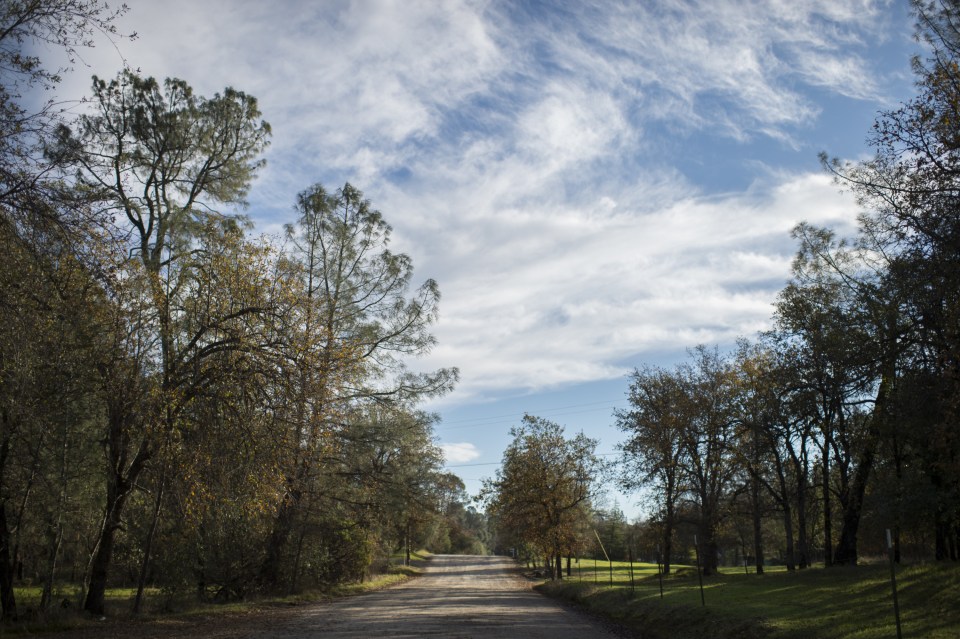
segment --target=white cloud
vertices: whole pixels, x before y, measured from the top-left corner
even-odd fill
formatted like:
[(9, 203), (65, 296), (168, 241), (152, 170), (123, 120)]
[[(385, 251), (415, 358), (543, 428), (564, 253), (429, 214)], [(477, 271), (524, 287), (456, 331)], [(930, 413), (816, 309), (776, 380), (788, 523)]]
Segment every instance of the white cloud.
[[(429, 268), (443, 273), (441, 319), (436, 331), (440, 344), (421, 366), (459, 365), (463, 374), (454, 402), (510, 387), (534, 390), (621, 376), (645, 350), (680, 349), (700, 343), (730, 342), (768, 326), (775, 296), (787, 280), (795, 247), (788, 234), (793, 226), (803, 220), (849, 230), (857, 210), (850, 198), (840, 195), (829, 177), (821, 174), (783, 175), (778, 183), (749, 193), (710, 198), (680, 197), (673, 204), (654, 211), (645, 210), (643, 194), (629, 191), (598, 197), (594, 211), (561, 210), (531, 205), (524, 210), (528, 221), (516, 222), (493, 243), (482, 243), (467, 251), (457, 236), (507, 224), (492, 210), (489, 219), (449, 230), (443, 246), (434, 248)], [(611, 200), (619, 202), (612, 213), (608, 207)]]
[[(231, 84), (257, 96), (275, 134), (266, 169), (252, 191), (250, 212), (263, 230), (289, 220), (294, 194), (318, 180), (334, 189), (348, 179), (362, 189), (395, 228), (395, 249), (411, 254), (420, 277), (435, 277), (443, 290), (437, 349), (417, 367), (460, 366), (464, 378), (453, 400), (508, 388), (532, 389), (619, 376), (632, 358), (645, 351), (728, 340), (766, 325), (773, 296), (786, 278), (794, 247), (787, 233), (797, 221), (848, 225), (855, 211), (824, 175), (759, 169), (767, 159), (749, 155), (756, 139), (785, 153), (825, 115), (811, 92), (878, 101), (883, 83), (866, 48), (883, 38), (888, 3), (859, 0), (566, 3), (566, 7), (480, 0), (329, 3), (171, 0), (133, 3), (127, 22), (142, 33), (139, 42), (122, 46), (130, 63), (155, 76), (184, 76), (204, 96)], [(722, 173), (746, 155), (762, 182), (718, 197), (681, 166), (702, 151), (705, 138), (728, 146), (708, 173)], [(115, 52), (101, 46), (101, 76), (119, 68)]]
[(444, 443), (440, 445), (445, 460), (447, 464), (454, 464), (470, 462), (480, 457), (481, 453), (474, 444), (467, 442), (460, 442), (458, 443)]
[(846, 96), (876, 97), (878, 90), (867, 62), (852, 50), (879, 36), (886, 3), (868, 2), (782, 2), (726, 0), (708, 0), (701, 2), (669, 3), (632, 3), (583, 8), (574, 18), (561, 24), (547, 22), (520, 41), (543, 41), (564, 69), (587, 82), (594, 91), (613, 93), (635, 110), (641, 120), (664, 120), (689, 130), (723, 126), (725, 134), (738, 138), (760, 133), (782, 138), (783, 128), (809, 123), (820, 110), (794, 82), (798, 78)]

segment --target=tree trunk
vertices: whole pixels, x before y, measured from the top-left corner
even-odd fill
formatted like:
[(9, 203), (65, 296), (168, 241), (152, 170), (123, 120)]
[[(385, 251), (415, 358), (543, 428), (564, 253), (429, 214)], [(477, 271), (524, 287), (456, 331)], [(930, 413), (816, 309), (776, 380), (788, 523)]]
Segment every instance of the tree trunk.
[(52, 521), (48, 525), (48, 546), (47, 567), (39, 606), (40, 610), (47, 610), (51, 604), (53, 587), (56, 576), (59, 554), (62, 545), (63, 535), (63, 515), (67, 499), (67, 478), (68, 456), (70, 445), (67, 429), (63, 428), (60, 449), (59, 472), (59, 492), (57, 500), (57, 509)]
[(13, 568), (10, 550), (10, 532), (8, 526), (6, 514), (6, 501), (0, 501), (0, 607), (2, 607), (2, 619), (7, 621), (16, 619), (17, 615), (16, 599), (13, 587)]
[[(89, 584), (83, 609), (95, 615), (103, 615), (105, 611), (105, 590), (114, 548), (116, 533), (122, 526), (122, 514), (131, 491), (150, 456), (143, 447), (139, 450), (124, 477), (123, 461), (126, 453), (121, 446), (111, 446), (110, 474), (108, 478), (107, 499), (103, 523), (91, 562), (88, 577)], [(117, 434), (118, 439), (123, 437)]]
[[(751, 436), (753, 458), (749, 467), (751, 484), (751, 497), (755, 569), (756, 574), (764, 574), (764, 557), (762, 533), (761, 506), (761, 480), (759, 475), (761, 466), (760, 425), (759, 420), (754, 420), (752, 426), (752, 438)], [(777, 465), (780, 477), (783, 475), (778, 453), (777, 458)], [(743, 562), (746, 566), (746, 558)]]
[(158, 484), (156, 497), (150, 526), (144, 546), (144, 551), (139, 573), (137, 587), (137, 591), (133, 608), (133, 613), (137, 615), (140, 611), (152, 551), (152, 547), (159, 521), (162, 508), (162, 501), (165, 489), (166, 465), (164, 465), (164, 469), (161, 473), (160, 479)]
[(886, 362), (885, 372), (879, 386), (872, 413), (866, 426), (866, 440), (860, 446), (861, 452), (853, 479), (846, 491), (846, 499), (843, 505), (843, 521), (840, 540), (834, 555), (834, 562), (843, 565), (856, 565), (858, 558), (857, 537), (862, 514), (863, 502), (869, 476), (871, 472), (883, 422), (887, 419), (886, 408), (888, 399), (895, 377), (895, 371), (891, 362)]
[(555, 556), (555, 574), (557, 580), (563, 580), (563, 572), (562, 559), (560, 551), (556, 551)]
[(296, 504), (299, 500), (299, 491), (293, 491), (288, 493), (281, 503), (270, 535), (266, 545), (266, 554), (259, 572), (259, 582), (268, 588), (275, 587), (280, 581), (280, 571), (283, 553), (293, 526), (294, 511)]
[(49, 547), (47, 561), (47, 569), (44, 578), (42, 592), (39, 607), (42, 610), (47, 610), (51, 605), (53, 585), (56, 575), (59, 552), (62, 545), (63, 532), (62, 517), (62, 512), (57, 514), (57, 519), (56, 523), (51, 525), (48, 535)]
[(207, 600), (207, 581), (205, 555), (206, 542), (204, 525), (201, 523), (198, 527), (197, 534), (195, 575), (196, 585), (196, 596), (197, 600), (202, 602)]
[(830, 463), (829, 459), (830, 451), (830, 439), (828, 435), (825, 439), (822, 451), (822, 487), (824, 552), (824, 563), (826, 567), (832, 565), (833, 554), (832, 531), (831, 503), (830, 484)]
[(712, 518), (709, 513), (704, 513), (700, 528), (700, 532), (701, 564), (704, 576), (709, 576), (716, 573), (718, 568), (718, 547), (715, 535), (715, 528), (713, 524)]
[(951, 546), (953, 549), (950, 554), (950, 558), (954, 561), (960, 561), (960, 523), (957, 522), (956, 517), (954, 517), (953, 524), (953, 534), (950, 538), (952, 540)]
[(307, 533), (307, 527), (305, 524), (300, 527), (300, 533), (298, 537), (295, 558), (293, 568), (293, 573), (291, 585), (291, 594), (298, 593), (299, 591), (300, 578), (302, 562), (302, 555), (304, 543)]
[(872, 467), (874, 452), (871, 444), (867, 444), (867, 449), (864, 451), (855, 473), (853, 482), (850, 487), (844, 509), (840, 540), (835, 551), (833, 563), (844, 565), (857, 565), (858, 551), (857, 545), (859, 525), (861, 519), (863, 502), (868, 477)]
[(935, 559), (938, 561), (946, 561), (949, 557), (947, 540), (950, 532), (950, 527), (946, 515), (945, 510), (942, 505), (937, 507), (935, 515)]
[(703, 564), (704, 566), (704, 575), (709, 576), (718, 573), (718, 552), (719, 548), (715, 538), (711, 538), (704, 546), (704, 553), (706, 558)]
[(798, 565), (801, 570), (809, 567), (809, 552), (807, 534), (806, 507), (806, 486), (805, 475), (798, 475), (797, 486), (797, 512), (798, 534)]
[(99, 538), (94, 551), (89, 574), (89, 584), (83, 609), (94, 615), (103, 615), (105, 611), (105, 592), (109, 569), (112, 559), (116, 533), (122, 526), (122, 513), (128, 494), (123, 481), (118, 489), (108, 490), (108, 502)]
[(673, 518), (673, 511), (672, 504), (668, 503), (666, 515), (663, 525), (662, 552), (661, 562), (663, 574), (670, 574), (671, 568), (672, 544)]
[(795, 558), (794, 533), (792, 510), (789, 501), (785, 501), (783, 505), (783, 514), (786, 548), (786, 564), (787, 570), (792, 572), (796, 569)]
[(760, 481), (756, 473), (751, 473), (751, 486), (753, 530), (753, 535), (755, 559), (755, 566), (756, 574), (764, 574), (764, 558), (762, 534), (762, 525), (760, 509)]
[(895, 517), (893, 534), (894, 554), (894, 560), (896, 564), (901, 564), (901, 552), (900, 533), (902, 520), (903, 472), (904, 455), (902, 453), (900, 444), (896, 435), (896, 430), (893, 433), (893, 442), (896, 484), (895, 505)]
[(280, 582), (280, 576), (283, 554), (289, 538), (293, 531), (297, 511), (303, 498), (302, 486), (308, 472), (307, 462), (302, 460), (295, 475), (287, 477), (288, 490), (281, 501), (274, 524), (266, 545), (266, 554), (259, 572), (258, 580), (261, 585), (270, 588), (275, 588)]

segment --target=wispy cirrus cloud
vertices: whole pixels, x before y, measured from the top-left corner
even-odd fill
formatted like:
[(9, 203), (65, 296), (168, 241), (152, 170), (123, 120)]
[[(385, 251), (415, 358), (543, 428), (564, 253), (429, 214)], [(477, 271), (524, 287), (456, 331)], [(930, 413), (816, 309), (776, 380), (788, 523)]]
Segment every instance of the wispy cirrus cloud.
[[(800, 171), (794, 156), (827, 115), (818, 95), (880, 103), (889, 91), (869, 49), (890, 34), (889, 2), (864, 0), (517, 3), (505, 1), (280, 3), (170, 0), (164, 3), (132, 1), (128, 21), (142, 37), (124, 50), (131, 64), (154, 76), (180, 75), (206, 96), (230, 84), (256, 95), (275, 132), (266, 169), (252, 189), (250, 215), (268, 232), (291, 220), (294, 194), (318, 180), (333, 188), (348, 180), (363, 190), (395, 228), (395, 247), (412, 255), (420, 276), (437, 278), (444, 293), (436, 349), (419, 367), (460, 365), (464, 379), (452, 402), (511, 388), (532, 389), (620, 376), (626, 360), (648, 350), (727, 340), (763, 327), (793, 255), (788, 230), (801, 219), (848, 224), (854, 209), (816, 169), (815, 149)], [(708, 185), (689, 168), (709, 157), (701, 172), (716, 182)], [(116, 69), (116, 55), (106, 48), (110, 62), (102, 76)], [(728, 174), (753, 187), (727, 186)]]
[(801, 220), (849, 230), (856, 208), (823, 174), (805, 174), (747, 194), (682, 198), (662, 209), (648, 210), (639, 193), (620, 193), (624, 200), (599, 199), (591, 215), (545, 207), (528, 207), (529, 221), (513, 224), (514, 233), (504, 233), (497, 241), (470, 246), (469, 238), (458, 242), (458, 233), (470, 234), (469, 227), (447, 232), (451, 253), (433, 256), (429, 266), (462, 261), (470, 267), (450, 270), (445, 281), (442, 320), (437, 329), (440, 344), (422, 365), (429, 366), (456, 363), (463, 368), (463, 380), (453, 401), (484, 396), (503, 388), (537, 390), (567, 384), (622, 376), (643, 352), (668, 349), (680, 350), (698, 343), (727, 343), (768, 327), (774, 299), (787, 280), (795, 248), (788, 233)]

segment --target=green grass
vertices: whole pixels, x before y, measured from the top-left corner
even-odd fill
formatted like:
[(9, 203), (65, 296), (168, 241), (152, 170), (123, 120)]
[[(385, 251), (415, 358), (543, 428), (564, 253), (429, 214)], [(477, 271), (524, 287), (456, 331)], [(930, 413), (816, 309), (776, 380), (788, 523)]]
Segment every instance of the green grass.
[[(411, 550), (411, 562), (421, 562), (427, 560), (432, 557), (432, 553), (424, 549), (420, 549), (416, 550)], [(392, 564), (403, 564), (405, 557), (405, 552), (402, 550), (398, 550), (389, 557)]]
[[(423, 549), (411, 553), (412, 566), (403, 566), (403, 555), (391, 559), (391, 564), (384, 574), (373, 575), (360, 583), (341, 584), (324, 589), (307, 590), (296, 594), (284, 596), (258, 596), (243, 600), (226, 603), (201, 603), (189, 594), (173, 598), (157, 589), (147, 589), (142, 614), (137, 618), (144, 620), (247, 613), (275, 606), (293, 606), (355, 595), (387, 587), (419, 575), (421, 571), (417, 564), (429, 559), (432, 555)], [(0, 627), (0, 635), (30, 635), (37, 632), (82, 628), (96, 622), (80, 611), (79, 588), (75, 586), (64, 586), (55, 591), (52, 610), (40, 616)], [(106, 591), (107, 616), (113, 620), (128, 620), (133, 618), (131, 611), (136, 592), (136, 588), (113, 588)], [(19, 612), (26, 617), (33, 617), (26, 611), (38, 609), (41, 592), (40, 586), (17, 586), (15, 590)], [(66, 599), (71, 603), (66, 610), (56, 603)]]
[[(606, 585), (611, 585), (611, 562), (612, 564), (612, 586), (630, 586), (631, 565), (627, 562), (618, 561), (608, 562), (603, 559), (580, 558), (571, 560), (571, 573), (569, 578), (573, 580)], [(658, 572), (657, 564), (634, 562), (632, 568), (634, 581), (656, 576)], [(672, 564), (672, 571), (680, 574), (693, 573), (695, 566), (679, 564)], [(720, 572), (725, 575), (745, 575), (743, 567), (721, 567)], [(766, 574), (787, 573), (786, 566), (765, 566)], [(747, 568), (752, 572), (753, 566)]]
[[(703, 579), (706, 607), (702, 606), (696, 572), (682, 566), (677, 575), (664, 578), (664, 594), (661, 600), (655, 565), (643, 564), (632, 590), (621, 566), (614, 562), (614, 587), (610, 587), (605, 562), (598, 563), (598, 584), (593, 582), (592, 561), (587, 559), (581, 582), (576, 569), (564, 583), (548, 583), (540, 588), (548, 594), (571, 600), (593, 611), (645, 631), (644, 636), (656, 639), (710, 636), (719, 638), (766, 637), (781, 639), (878, 639), (896, 636), (889, 568), (883, 564), (853, 568), (817, 568), (790, 573), (780, 568), (763, 575), (744, 574), (742, 568)], [(929, 565), (898, 568), (897, 577), (904, 637), (932, 639), (960, 638), (960, 565)]]
[[(42, 586), (15, 586), (14, 588), (18, 609), (22, 611), (38, 609), (42, 593)], [(52, 598), (54, 607), (61, 607), (62, 602), (67, 601), (70, 607), (78, 607), (81, 603), (79, 599), (80, 588), (76, 585), (60, 585), (53, 591)], [(108, 606), (131, 606), (135, 598), (137, 589), (133, 587), (127, 588), (109, 588), (104, 595)], [(144, 592), (146, 599), (157, 596), (161, 593), (158, 588), (146, 588)]]

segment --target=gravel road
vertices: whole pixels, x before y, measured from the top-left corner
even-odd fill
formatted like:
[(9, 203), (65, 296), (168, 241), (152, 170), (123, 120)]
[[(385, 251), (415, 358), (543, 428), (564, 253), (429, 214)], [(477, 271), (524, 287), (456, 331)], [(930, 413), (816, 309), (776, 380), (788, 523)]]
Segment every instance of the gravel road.
[(518, 575), (512, 561), (504, 557), (437, 555), (425, 564), (424, 574), (395, 586), (371, 593), (320, 603), (288, 607), (272, 607), (235, 614), (170, 617), (138, 622), (109, 620), (69, 631), (42, 635), (46, 639), (359, 639), (439, 637), (462, 639), (472, 638), (485, 639), (609, 639), (619, 636), (599, 623), (531, 590), (530, 583)]
[(260, 636), (281, 639), (385, 637), (398, 638), (430, 637), (502, 639), (509, 638), (536, 639), (571, 639), (606, 638), (615, 636), (592, 620), (563, 607), (531, 590), (528, 582), (516, 576), (513, 563), (504, 557), (436, 555), (428, 564), (424, 575), (395, 587), (374, 593), (313, 607), (274, 626), (269, 634)]

